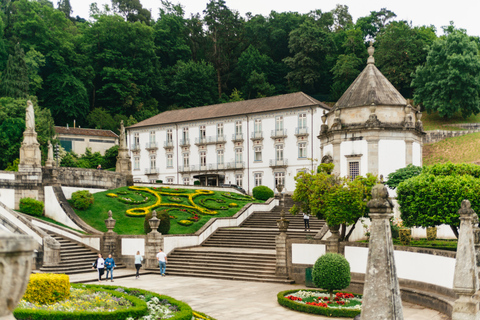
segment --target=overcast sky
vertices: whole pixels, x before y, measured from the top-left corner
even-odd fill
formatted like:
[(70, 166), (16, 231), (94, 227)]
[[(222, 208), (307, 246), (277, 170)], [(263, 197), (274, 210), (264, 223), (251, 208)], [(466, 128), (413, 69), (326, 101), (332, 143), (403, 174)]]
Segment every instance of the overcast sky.
[[(231, 9), (238, 10), (243, 17), (248, 12), (255, 14), (267, 15), (273, 10), (278, 12), (293, 11), (304, 13), (317, 9), (324, 11), (331, 11), (337, 3), (349, 6), (349, 11), (355, 21), (360, 17), (368, 15), (372, 11), (377, 11), (384, 7), (397, 14), (397, 20), (404, 20), (411, 21), (414, 26), (421, 25), (434, 25), (437, 29), (437, 34), (442, 34), (441, 27), (449, 24), (450, 20), (455, 22), (456, 27), (466, 29), (469, 35), (480, 36), (480, 0), (458, 0), (454, 1), (424, 0), (315, 0), (296, 0), (292, 1), (280, 0), (226, 0), (227, 6)], [(111, 4), (111, 0), (70, 0), (74, 12), (73, 16), (79, 15), (84, 18), (88, 18), (89, 4), (96, 1), (100, 8), (104, 4)], [(201, 13), (206, 8), (207, 0), (172, 0), (173, 3), (181, 3), (185, 10), (187, 18), (192, 13)], [(144, 8), (150, 9), (154, 18), (158, 18), (160, 0), (140, 0)]]

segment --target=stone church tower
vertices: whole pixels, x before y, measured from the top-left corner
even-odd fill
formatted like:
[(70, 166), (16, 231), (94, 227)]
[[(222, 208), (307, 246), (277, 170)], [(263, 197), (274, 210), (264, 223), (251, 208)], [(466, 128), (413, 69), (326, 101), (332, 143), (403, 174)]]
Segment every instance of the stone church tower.
[(321, 142), (322, 163), (334, 162), (335, 166), (334, 173), (344, 176), (353, 177), (369, 173), (386, 176), (390, 173), (409, 164), (422, 166), (422, 139), (424, 134), (420, 111), (413, 108), (376, 67), (373, 55), (374, 49), (371, 44), (368, 49), (369, 57), (365, 68), (337, 102), (330, 112), (322, 116), (323, 123), (318, 137)]

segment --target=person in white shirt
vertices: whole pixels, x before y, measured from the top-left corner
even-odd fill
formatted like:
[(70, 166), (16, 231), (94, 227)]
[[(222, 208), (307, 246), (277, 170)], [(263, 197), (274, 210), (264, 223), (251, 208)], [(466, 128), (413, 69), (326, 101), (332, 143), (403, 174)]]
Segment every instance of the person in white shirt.
[(309, 214), (304, 212), (303, 215), (305, 230), (306, 232), (308, 228), (308, 231), (310, 231), (310, 227), (309, 222), (310, 216)]
[(136, 275), (136, 279), (139, 279), (139, 271), (142, 265), (143, 258), (140, 254), (140, 250), (139, 252), (138, 250), (135, 256), (135, 261)]
[(159, 263), (160, 273), (163, 276), (165, 276), (166, 265), (167, 261), (167, 256), (162, 250), (162, 248), (160, 248), (159, 251), (156, 256)]
[(105, 267), (105, 262), (103, 258), (101, 252), (100, 254), (99, 252), (98, 257), (93, 264), (92, 270), (96, 268), (98, 272), (98, 281), (100, 282), (103, 280), (101, 279), (104, 273)]

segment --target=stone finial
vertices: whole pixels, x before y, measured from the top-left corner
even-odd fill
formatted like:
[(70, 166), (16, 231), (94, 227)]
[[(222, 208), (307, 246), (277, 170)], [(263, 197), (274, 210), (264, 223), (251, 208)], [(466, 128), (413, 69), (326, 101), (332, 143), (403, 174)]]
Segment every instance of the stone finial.
[(149, 220), (149, 224), (151, 229), (151, 233), (158, 233), (158, 230), (157, 230), (161, 222), (162, 221), (157, 218), (157, 214), (156, 210), (153, 210), (152, 214), (152, 218), (150, 219)]
[(373, 56), (375, 49), (373, 46), (373, 41), (370, 41), (370, 45), (368, 49), (367, 49), (369, 56), (369, 58), (367, 60), (367, 64), (375, 64), (375, 60)]
[(373, 187), (371, 192), (372, 194), (372, 199), (366, 204), (370, 208), (393, 208), (393, 205), (389, 198), (388, 190), (386, 186), (380, 183), (378, 183)]
[(465, 217), (467, 218), (474, 215), (475, 213), (473, 209), (471, 208), (471, 204), (469, 200), (464, 199), (461, 203), (461, 207), (458, 211), (458, 215), (459, 213), (460, 217)]
[(323, 113), (321, 117), (322, 123), (325, 124), (327, 119), (326, 113), (324, 109), (323, 112)]
[(371, 114), (375, 114), (376, 108), (376, 106), (374, 102), (372, 102), (369, 108), (371, 113)]
[(108, 213), (108, 219), (105, 220), (105, 223), (109, 233), (112, 233), (116, 223), (116, 221), (117, 220), (113, 219), (113, 214), (111, 210), (109, 210)]

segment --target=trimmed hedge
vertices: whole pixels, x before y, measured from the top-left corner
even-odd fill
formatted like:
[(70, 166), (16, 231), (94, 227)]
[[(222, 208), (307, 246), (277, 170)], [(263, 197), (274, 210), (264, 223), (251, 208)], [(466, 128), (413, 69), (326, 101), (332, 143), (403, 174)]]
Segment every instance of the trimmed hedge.
[(70, 295), (70, 287), (69, 276), (64, 274), (50, 274), (31, 274), (26, 291), (22, 298), (29, 302), (43, 304), (50, 304), (67, 299)]
[(81, 210), (85, 210), (89, 208), (93, 203), (94, 202), (94, 198), (92, 194), (87, 190), (81, 190), (73, 193), (71, 198), (73, 206), (77, 209)]
[(173, 305), (177, 306), (179, 311), (172, 317), (168, 320), (192, 320), (192, 309), (188, 304), (170, 297), (158, 294), (153, 292), (140, 289), (106, 285), (95, 285), (71, 284), (75, 288), (100, 289), (118, 297), (122, 296), (126, 298), (136, 305), (127, 309), (105, 312), (56, 312), (44, 310), (39, 310), (15, 309), (14, 314), (15, 318), (19, 320), (41, 320), (45, 319), (54, 320), (62, 320), (66, 319), (73, 320), (123, 320), (129, 317), (138, 318), (148, 314), (146, 302), (134, 296), (121, 293), (113, 290), (120, 288), (129, 293), (135, 292), (137, 296), (144, 295), (154, 296), (161, 300), (166, 300)]
[(27, 197), (25, 198), (20, 199), (19, 206), (19, 211), (33, 216), (39, 216), (39, 217), (43, 216), (44, 204), (43, 202), (37, 200), (32, 198)]
[[(305, 304), (293, 301), (284, 297), (287, 295), (299, 291), (300, 289), (293, 290), (288, 290), (277, 293), (277, 300), (279, 304), (287, 308), (297, 311), (331, 317), (340, 317), (353, 318), (362, 312), (359, 310), (344, 309), (338, 308), (338, 309), (319, 307)], [(300, 290), (307, 291), (314, 291), (327, 292), (313, 289), (302, 289)]]
[(257, 186), (252, 189), (252, 194), (255, 199), (266, 201), (267, 200), (274, 197), (274, 191), (269, 188), (266, 186)]

